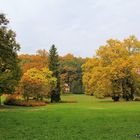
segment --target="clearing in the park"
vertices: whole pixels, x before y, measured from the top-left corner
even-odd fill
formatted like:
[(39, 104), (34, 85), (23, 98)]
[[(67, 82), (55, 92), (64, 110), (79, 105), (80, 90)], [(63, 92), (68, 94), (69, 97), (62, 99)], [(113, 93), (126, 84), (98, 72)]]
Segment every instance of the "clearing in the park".
[(90, 96), (82, 95), (66, 95), (62, 97), (63, 101), (71, 101), (71, 103), (49, 104), (44, 107), (13, 107), (11, 106), (6, 108), (0, 109), (0, 126), (2, 126), (0, 129), (0, 139), (3, 140), (132, 140), (139, 139), (135, 136), (140, 133), (140, 103), (135, 101), (129, 102), (124, 102), (122, 101), (118, 102), (114, 102), (110, 99), (100, 100)]

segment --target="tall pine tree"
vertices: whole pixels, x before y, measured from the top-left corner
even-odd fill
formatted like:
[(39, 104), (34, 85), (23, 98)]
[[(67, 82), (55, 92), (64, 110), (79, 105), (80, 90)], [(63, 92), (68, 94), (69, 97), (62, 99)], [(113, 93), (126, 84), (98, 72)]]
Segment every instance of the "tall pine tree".
[(55, 90), (52, 90), (51, 95), (51, 102), (59, 102), (61, 100), (60, 95), (60, 90), (61, 92), (60, 87), (60, 79), (59, 64), (59, 57), (57, 51), (57, 47), (56, 49), (55, 45), (51, 45), (53, 46), (50, 48), (48, 59), (49, 57), (49, 69), (53, 72), (53, 76), (57, 78), (57, 84)]

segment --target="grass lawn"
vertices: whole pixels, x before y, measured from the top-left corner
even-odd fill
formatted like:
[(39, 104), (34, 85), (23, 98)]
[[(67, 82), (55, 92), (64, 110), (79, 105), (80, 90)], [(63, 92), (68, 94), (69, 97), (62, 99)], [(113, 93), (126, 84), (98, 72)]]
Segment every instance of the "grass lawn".
[(68, 103), (54, 104), (50, 104), (44, 107), (32, 107), (34, 108), (26, 107), (9, 107), (0, 109), (0, 140), (132, 140), (139, 139), (134, 136), (140, 133), (140, 102), (112, 102), (112, 99), (100, 100), (96, 99), (93, 97), (82, 95), (70, 95), (68, 96), (63, 96), (62, 99), (67, 100), (77, 101), (79, 103)]

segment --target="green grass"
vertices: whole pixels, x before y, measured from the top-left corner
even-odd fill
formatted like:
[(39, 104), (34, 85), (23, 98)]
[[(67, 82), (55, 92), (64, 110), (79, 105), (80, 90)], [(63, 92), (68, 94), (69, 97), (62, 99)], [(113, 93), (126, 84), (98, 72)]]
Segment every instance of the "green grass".
[(112, 102), (111, 99), (101, 100), (96, 99), (93, 97), (82, 95), (72, 95), (68, 96), (63, 96), (62, 99), (67, 100), (78, 101), (78, 103), (68, 103), (54, 104), (50, 104), (44, 107), (36, 107), (32, 108), (20, 107), (9, 107), (4, 109), (0, 109), (0, 139), (3, 140), (134, 140), (139, 138), (135, 138), (135, 134), (140, 133), (140, 102)]

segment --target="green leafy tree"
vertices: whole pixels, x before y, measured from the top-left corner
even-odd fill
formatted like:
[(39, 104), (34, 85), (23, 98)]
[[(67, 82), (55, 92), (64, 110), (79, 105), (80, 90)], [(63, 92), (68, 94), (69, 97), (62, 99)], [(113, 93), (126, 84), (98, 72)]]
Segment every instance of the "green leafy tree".
[(62, 92), (66, 93), (65, 92), (65, 86), (62, 86), (66, 84), (69, 86), (69, 92), (76, 93), (83, 93), (83, 89), (82, 76), (82, 69), (81, 67), (84, 62), (84, 59), (80, 58), (81, 57), (76, 57), (71, 54), (68, 54), (62, 57), (60, 57), (60, 70), (61, 82)]
[(17, 55), (17, 51), (19, 51), (20, 47), (20, 46), (16, 41), (16, 36), (15, 32), (13, 32), (10, 28), (9, 30), (7, 26), (9, 22), (8, 20), (5, 16), (4, 14), (0, 14), (0, 96), (4, 93), (13, 93), (15, 89), (16, 84), (17, 85), (20, 78), (20, 74), (19, 61)]
[(60, 79), (59, 64), (59, 57), (57, 51), (57, 47), (56, 49), (55, 45), (51, 45), (53, 46), (51, 47), (49, 52), (48, 59), (49, 63), (48, 61), (49, 65), (49, 70), (53, 72), (53, 76), (57, 78), (57, 80), (56, 89), (54, 90), (52, 90), (51, 95), (51, 102), (59, 102), (61, 100), (60, 95), (60, 90), (61, 92), (60, 85)]

